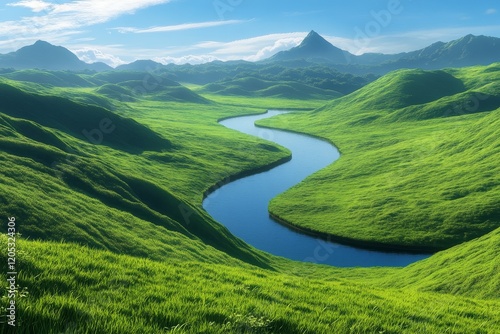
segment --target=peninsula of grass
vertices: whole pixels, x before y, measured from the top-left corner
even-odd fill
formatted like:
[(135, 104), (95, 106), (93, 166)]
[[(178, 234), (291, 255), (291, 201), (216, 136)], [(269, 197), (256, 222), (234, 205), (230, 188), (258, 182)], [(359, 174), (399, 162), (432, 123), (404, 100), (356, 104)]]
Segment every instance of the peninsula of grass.
[(282, 128), (310, 134), (328, 139), (340, 149), (342, 156), (338, 161), (273, 200), (269, 208), (271, 213), (288, 223), (308, 231), (331, 236), (335, 239), (373, 247), (435, 251), (445, 249), (488, 233), (500, 226), (500, 138), (499, 134), (500, 116), (500, 63), (486, 67), (477, 67), (458, 70), (433, 71), (405, 70), (394, 72), (349, 95), (336, 100), (326, 106), (311, 112), (284, 115), (260, 121), (260, 125)]

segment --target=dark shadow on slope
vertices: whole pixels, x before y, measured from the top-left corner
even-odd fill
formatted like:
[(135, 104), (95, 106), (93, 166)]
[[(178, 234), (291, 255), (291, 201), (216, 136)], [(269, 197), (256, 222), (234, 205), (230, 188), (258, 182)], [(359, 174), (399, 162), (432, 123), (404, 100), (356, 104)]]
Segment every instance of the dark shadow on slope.
[(94, 85), (77, 74), (71, 72), (59, 71), (43, 71), (31, 69), (27, 70), (16, 71), (11, 73), (3, 74), (2, 76), (12, 80), (30, 82), (40, 84), (45, 86), (48, 85), (56, 87), (91, 87)]
[(105, 109), (95, 106), (83, 105), (58, 97), (29, 94), (6, 84), (0, 84), (0, 111), (13, 117), (31, 120), (44, 126), (57, 129), (93, 144), (104, 145), (130, 153), (137, 154), (146, 151), (160, 151), (169, 149), (173, 146), (170, 141), (163, 138), (145, 126), (133, 120), (119, 116)]

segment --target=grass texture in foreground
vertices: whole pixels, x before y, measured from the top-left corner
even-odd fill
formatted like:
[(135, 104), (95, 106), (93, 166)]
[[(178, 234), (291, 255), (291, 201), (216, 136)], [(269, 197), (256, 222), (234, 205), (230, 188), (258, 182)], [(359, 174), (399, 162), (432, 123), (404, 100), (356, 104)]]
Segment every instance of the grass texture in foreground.
[[(20, 289), (17, 314), (20, 320), (17, 333), (58, 333), (72, 331), (83, 333), (344, 333), (492, 333), (500, 331), (499, 316), (499, 299), (483, 300), (407, 289), (381, 288), (360, 283), (364, 277), (354, 271), (358, 281), (331, 275), (327, 280), (256, 268), (243, 263), (223, 264), (171, 260), (155, 261), (62, 243), (21, 241), (19, 245), (19, 259), (23, 269), (18, 278)], [(7, 246), (2, 235), (2, 247)]]

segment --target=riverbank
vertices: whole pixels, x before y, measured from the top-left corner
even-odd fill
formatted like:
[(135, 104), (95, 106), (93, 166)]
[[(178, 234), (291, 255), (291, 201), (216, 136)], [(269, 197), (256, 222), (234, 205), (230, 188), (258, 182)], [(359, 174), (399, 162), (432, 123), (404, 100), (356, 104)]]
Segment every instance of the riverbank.
[(269, 214), (272, 219), (278, 223), (297, 232), (321, 239), (327, 241), (363, 249), (367, 250), (399, 253), (418, 254), (432, 254), (436, 252), (444, 250), (444, 249), (425, 247), (408, 246), (395, 244), (389, 244), (373, 241), (363, 240), (335, 235), (296, 225), (288, 221), (269, 211)]
[[(336, 147), (326, 140), (317, 137), (293, 132), (255, 126), (255, 122), (261, 119), (279, 115), (281, 111), (269, 111), (268, 113), (247, 116), (233, 117), (220, 122), (223, 126), (251, 135), (267, 139), (291, 151), (291, 155), (259, 168), (247, 170), (225, 178), (205, 191), (203, 205), (204, 209), (216, 220), (229, 229), (231, 233), (258, 249), (280, 256), (299, 261), (320, 263), (343, 267), (394, 266), (404, 266), (428, 256), (417, 251), (404, 253), (388, 252), (388, 248), (378, 247), (369, 247), (365, 244), (346, 244), (345, 239), (343, 243), (336, 243), (333, 239), (323, 238), (326, 242), (320, 241), (317, 235), (307, 231), (291, 228), (272, 219), (268, 212), (269, 201), (299, 183), (307, 177), (328, 166), (338, 159), (340, 155)], [(324, 250), (326, 246), (326, 254), (320, 255)]]

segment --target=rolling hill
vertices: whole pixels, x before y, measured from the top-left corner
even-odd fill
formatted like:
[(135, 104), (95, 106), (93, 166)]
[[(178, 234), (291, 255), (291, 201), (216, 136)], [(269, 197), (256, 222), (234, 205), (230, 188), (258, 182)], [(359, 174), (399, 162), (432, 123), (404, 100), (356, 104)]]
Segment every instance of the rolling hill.
[(100, 144), (124, 150), (128, 152), (159, 151), (171, 149), (171, 143), (134, 120), (121, 117), (105, 109), (99, 107), (82, 105), (59, 97), (29, 94), (6, 84), (0, 84), (0, 93), (2, 97), (1, 112), (12, 117), (33, 121), (43, 126), (63, 131), (79, 139), (86, 139), (95, 144)]
[(63, 71), (44, 71), (29, 69), (25, 70), (21, 70), (3, 74), (1, 75), (2, 77), (16, 81), (30, 82), (45, 86), (64, 87), (91, 87), (93, 84), (80, 75), (74, 73)]
[(230, 95), (252, 97), (274, 97), (286, 99), (325, 99), (323, 100), (332, 99), (341, 96), (341, 93), (334, 91), (315, 87), (291, 81), (273, 81), (260, 79), (252, 77), (246, 77), (231, 80), (215, 82), (207, 85), (203, 87), (202, 92), (220, 95)]
[[(101, 99), (117, 106), (116, 112), (61, 97), (62, 92), (85, 96), (94, 90), (117, 94), (130, 92), (145, 74), (120, 72), (81, 76), (94, 87), (46, 87), (36, 94), (32, 83), (4, 80), (0, 88), (0, 216), (17, 218), (16, 261), (18, 268), (16, 299), (17, 333), (53, 333), (70, 332), (93, 333), (344, 333), (494, 333), (500, 331), (497, 262), (498, 228), (487, 234), (488, 226), (467, 226), (468, 241), (406, 268), (361, 268), (341, 269), (286, 260), (257, 250), (231, 235), (201, 209), (202, 194), (208, 189), (249, 171), (258, 170), (288, 156), (289, 152), (267, 142), (231, 131), (218, 124), (217, 119), (263, 111), (254, 105), (267, 103), (268, 99), (246, 99), (247, 105), (180, 103), (147, 97), (128, 101)], [(340, 160), (350, 173), (334, 178), (353, 205), (358, 205), (345, 180), (382, 170), (388, 173), (375, 191), (363, 184), (370, 205), (384, 201), (380, 185), (394, 192), (400, 191), (406, 174), (413, 183), (420, 180), (412, 173), (429, 164), (423, 176), (437, 175), (423, 180), (421, 185), (440, 186), (441, 193), (460, 202), (443, 213), (462, 208), (455, 216), (469, 220), (468, 209), (481, 207), (487, 197), (494, 206), (497, 161), (498, 111), (485, 111), (405, 121), (391, 118), (406, 108), (425, 106), (469, 92), (496, 94), (491, 82), (498, 75), (497, 66), (433, 72), (399, 71), (348, 96), (335, 100), (316, 112), (288, 115), (290, 127), (338, 141), (344, 155)], [(388, 161), (400, 164), (399, 156), (425, 164), (411, 166), (401, 176), (385, 169)], [(105, 134), (106, 145), (95, 145), (80, 132), (96, 128)], [(183, 87), (166, 80), (159, 85), (159, 91)], [(265, 83), (251, 79), (240, 83), (266, 90)], [(10, 245), (5, 233), (0, 234), (0, 248), (5, 249)], [(99, 124), (108, 117), (117, 128), (106, 134), (109, 124)], [(321, 180), (318, 190), (331, 179), (330, 168)], [(302, 206), (324, 204), (310, 201), (302, 192)], [(370, 98), (377, 110), (368, 110), (361, 104)], [(5, 290), (1, 296), (2, 306), (10, 302)], [(476, 217), (493, 212), (485, 205)], [(0, 252), (0, 261), (7, 263), (8, 252)], [(417, 92), (416, 87), (433, 88), (433, 92)], [(447, 177), (454, 178), (458, 187), (453, 190)], [(420, 194), (413, 188), (407, 199)], [(401, 240), (408, 234), (395, 229)], [(2, 334), (11, 332), (5, 325), (1, 327)], [(300, 103), (305, 106), (317, 102), (304, 100)], [(5, 232), (7, 220), (3, 219), (0, 225)], [(7, 276), (3, 270), (0, 279), (6, 282)], [(383, 102), (374, 103), (384, 93)], [(406, 152), (418, 146), (420, 151)]]
[(98, 84), (104, 84), (96, 90), (96, 92), (107, 97), (123, 102), (132, 101), (139, 99), (148, 99), (158, 101), (183, 102), (207, 104), (211, 102), (210, 101), (178, 83), (168, 78), (167, 74), (154, 74), (146, 72), (128, 71), (118, 71), (112, 72), (98, 73), (91, 78)]
[[(498, 207), (500, 202), (498, 192), (500, 181), (495, 175), (498, 164), (496, 128), (500, 114), (499, 91), (493, 88), (498, 79), (500, 63), (486, 67), (477, 67), (446, 71), (401, 70), (389, 74), (359, 90), (311, 113), (290, 115), (287, 122), (291, 129), (323, 137), (335, 143), (343, 154), (340, 160), (272, 201), (269, 210), (280, 218), (307, 230), (327, 233), (345, 241), (365, 243), (366, 247), (390, 247), (433, 251), (447, 248), (490, 232), (500, 226)], [(261, 121), (266, 125), (280, 124), (278, 119)]]
[(473, 241), (456, 246), (444, 252), (440, 252), (432, 257), (409, 266), (393, 277), (385, 277), (381, 286), (414, 288), (420, 291), (429, 291), (471, 297), (480, 297), (490, 299), (500, 299), (500, 228)]

